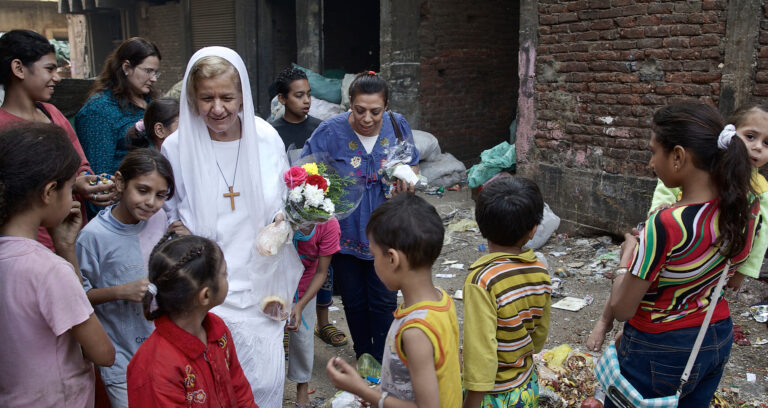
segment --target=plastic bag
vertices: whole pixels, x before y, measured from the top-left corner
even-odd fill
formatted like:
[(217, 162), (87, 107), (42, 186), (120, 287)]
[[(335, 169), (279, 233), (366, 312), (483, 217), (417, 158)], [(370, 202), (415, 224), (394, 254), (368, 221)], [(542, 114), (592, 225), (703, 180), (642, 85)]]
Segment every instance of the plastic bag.
[(415, 145), (420, 154), (420, 160), (421, 162), (437, 160), (441, 154), (441, 149), (437, 139), (434, 135), (425, 131), (417, 130), (412, 130), (413, 138)]
[(475, 188), (480, 186), (502, 170), (512, 171), (516, 169), (516, 153), (515, 146), (510, 144), (505, 141), (496, 146), (481, 153), (481, 162), (471, 167), (468, 173), (468, 184), (470, 188)]
[(287, 242), (291, 238), (293, 231), (289, 223), (287, 222), (281, 222), (277, 223), (272, 223), (266, 226), (257, 236), (255, 244), (258, 252), (261, 256), (275, 255), (283, 244)]
[(543, 246), (560, 225), (560, 219), (545, 202), (543, 213), (543, 217), (533, 238), (524, 245), (524, 248), (538, 249)]
[[(280, 321), (287, 319), (290, 313), (293, 298), (300, 279), (304, 271), (304, 267), (301, 262), (290, 238), (294, 234), (287, 220), (276, 224), (271, 224), (263, 228), (256, 241), (252, 255), (251, 283), (254, 298), (260, 311), (269, 318)], [(269, 241), (269, 256), (259, 255), (255, 251), (261, 252), (259, 241)]]
[(293, 67), (303, 71), (307, 76), (308, 81), (312, 90), (313, 95), (321, 99), (337, 104), (341, 103), (341, 88), (342, 80), (338, 79), (328, 78), (315, 72), (310, 69), (300, 66), (294, 63)]
[(327, 153), (316, 153), (297, 160), (290, 169), (283, 174), (282, 178), (288, 189), (288, 195), (285, 205), (285, 212), (288, 220), (294, 228), (307, 227), (320, 223), (326, 222), (331, 218), (342, 219), (351, 214), (357, 207), (362, 199), (364, 188), (361, 179), (345, 176), (341, 176), (334, 166), (334, 162)]
[(415, 174), (412, 170), (409, 172), (405, 169), (398, 167), (406, 166), (410, 168), (410, 164), (413, 160), (414, 153), (416, 148), (414, 144), (406, 141), (397, 141), (395, 145), (389, 149), (388, 155), (386, 160), (382, 167), (384, 171), (382, 175), (382, 181), (387, 184), (392, 185), (399, 179), (407, 182), (413, 184), (417, 190), (425, 190), (427, 187), (427, 180), (425, 176)]
[(465, 165), (449, 153), (439, 154), (436, 160), (428, 161), (420, 161), (419, 165), (420, 173), (428, 179), (430, 186), (445, 187), (449, 187), (458, 184), (462, 184), (467, 182), (467, 173)]

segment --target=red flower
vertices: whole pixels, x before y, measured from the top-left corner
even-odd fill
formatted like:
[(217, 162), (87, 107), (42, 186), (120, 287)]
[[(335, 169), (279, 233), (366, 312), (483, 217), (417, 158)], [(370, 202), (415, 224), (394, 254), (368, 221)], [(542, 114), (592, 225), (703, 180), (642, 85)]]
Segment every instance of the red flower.
[(325, 178), (319, 175), (309, 175), (306, 180), (306, 183), (310, 185), (316, 186), (318, 189), (322, 189), (323, 191), (327, 191), (328, 187), (327, 180), (326, 182)]
[(284, 180), (289, 189), (292, 189), (298, 186), (301, 186), (307, 179), (307, 172), (302, 167), (294, 166), (284, 173)]

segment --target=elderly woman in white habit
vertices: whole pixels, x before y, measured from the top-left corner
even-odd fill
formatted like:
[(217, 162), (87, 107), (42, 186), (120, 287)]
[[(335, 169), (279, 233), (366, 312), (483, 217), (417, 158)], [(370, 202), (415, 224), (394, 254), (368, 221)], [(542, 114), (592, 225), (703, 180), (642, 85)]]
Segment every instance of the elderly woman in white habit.
[(187, 228), (191, 233), (212, 239), (222, 247), (227, 264), (229, 288), (225, 302), (211, 311), (224, 319), (232, 333), (240, 362), (251, 385), (256, 402), (261, 408), (282, 407), (285, 362), (282, 345), (284, 321), (270, 317), (265, 311), (266, 304), (274, 312), (276, 298), (278, 308), (290, 309), (290, 296), (297, 286), (303, 267), (293, 246), (289, 243), (280, 245), (274, 255), (261, 255), (254, 247), (254, 241), (263, 228), (277, 219), (281, 219), (286, 191), (281, 175), (289, 167), (284, 146), (277, 132), (263, 120), (255, 116), (247, 71), (240, 56), (231, 49), (220, 47), (207, 47), (196, 52), (189, 61), (183, 82), (178, 130), (163, 143), (162, 150), (172, 165), (176, 181), (176, 195), (165, 204), (172, 228)]

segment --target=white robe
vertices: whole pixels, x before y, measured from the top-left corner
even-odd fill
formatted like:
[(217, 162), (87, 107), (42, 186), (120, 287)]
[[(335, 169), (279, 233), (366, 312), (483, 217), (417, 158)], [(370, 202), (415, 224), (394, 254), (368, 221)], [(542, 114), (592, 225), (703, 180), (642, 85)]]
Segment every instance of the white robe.
[[(165, 203), (169, 221), (181, 220), (193, 233), (215, 240), (223, 250), (227, 264), (229, 289), (226, 300), (212, 311), (223, 318), (232, 333), (239, 360), (250, 383), (257, 404), (262, 408), (281, 407), (284, 381), (284, 354), (282, 343), (284, 322), (270, 319), (261, 312), (260, 301), (277, 286), (294, 290), (303, 271), (303, 267), (292, 245), (287, 242), (275, 256), (260, 256), (253, 246), (256, 236), (282, 208), (286, 191), (281, 175), (289, 167), (282, 141), (274, 128), (253, 114), (250, 90), (246, 85), (243, 89), (243, 110), (241, 114), (242, 142), (215, 142), (210, 139), (202, 119), (189, 109), (186, 99), (186, 89), (182, 90), (179, 129), (163, 142), (162, 151), (173, 166), (176, 190), (174, 197)], [(249, 84), (242, 60), (232, 51), (218, 46), (200, 49), (190, 60), (186, 73), (196, 60), (206, 55), (218, 55), (230, 61), (239, 71), (242, 84)], [(223, 195), (232, 181), (236, 162), (237, 170), (233, 190), (241, 195), (235, 198), (235, 211), (231, 207), (231, 200)], [(242, 143), (237, 160), (237, 143)]]

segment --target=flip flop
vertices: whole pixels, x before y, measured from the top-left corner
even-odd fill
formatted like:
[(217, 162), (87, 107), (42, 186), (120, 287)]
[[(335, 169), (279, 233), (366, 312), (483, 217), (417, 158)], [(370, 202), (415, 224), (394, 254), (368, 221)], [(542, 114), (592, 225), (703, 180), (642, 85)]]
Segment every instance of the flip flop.
[[(345, 333), (337, 328), (333, 324), (329, 323), (321, 327), (316, 327), (315, 331), (315, 335), (317, 336), (327, 344), (337, 347), (346, 345), (348, 341)], [(339, 335), (343, 336), (343, 340), (334, 342), (334, 338), (338, 337)]]

